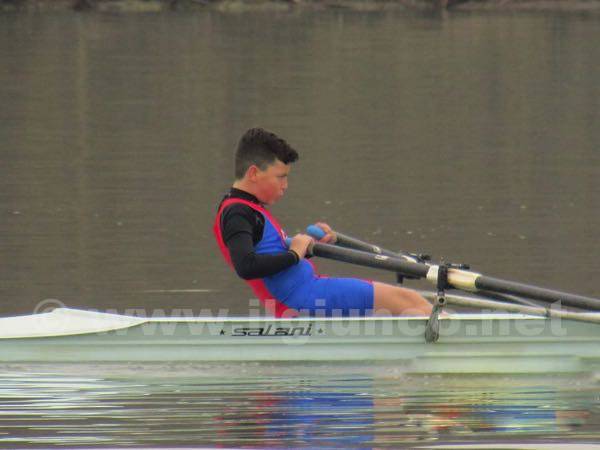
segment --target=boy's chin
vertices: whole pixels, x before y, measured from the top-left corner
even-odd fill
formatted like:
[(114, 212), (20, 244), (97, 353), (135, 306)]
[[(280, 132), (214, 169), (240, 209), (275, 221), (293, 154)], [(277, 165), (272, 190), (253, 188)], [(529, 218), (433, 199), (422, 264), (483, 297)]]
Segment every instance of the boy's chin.
[(281, 198), (281, 196), (278, 197), (266, 199), (259, 199), (262, 203), (268, 205), (272, 205), (278, 202)]

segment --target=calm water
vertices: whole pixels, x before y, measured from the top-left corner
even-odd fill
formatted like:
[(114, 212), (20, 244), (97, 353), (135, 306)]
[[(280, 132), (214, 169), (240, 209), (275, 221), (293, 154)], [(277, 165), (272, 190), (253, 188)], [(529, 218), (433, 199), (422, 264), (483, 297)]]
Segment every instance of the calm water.
[[(600, 25), (598, 16), (559, 14), (500, 15), (456, 14), (443, 18), (403, 13), (308, 12), (304, 11), (144, 15), (0, 14), (0, 316), (32, 312), (47, 298), (74, 307), (123, 310), (228, 309), (234, 314), (248, 314), (250, 294), (217, 257), (210, 229), (216, 203), (231, 181), (232, 151), (241, 132), (258, 124), (280, 133), (301, 152), (286, 199), (273, 209), (291, 234), (320, 219), (340, 230), (393, 249), (430, 252), (492, 275), (600, 297), (598, 282), (600, 167)], [(483, 440), (600, 440), (597, 378), (539, 378), (407, 377), (389, 367), (365, 372), (365, 367), (266, 367), (251, 365), (236, 366), (97, 368), (70, 366), (0, 368), (0, 446), (221, 445), (393, 446), (400, 443)], [(321, 272), (393, 280), (392, 275), (319, 261)]]
[(557, 444), (577, 440), (588, 442), (598, 439), (600, 424), (600, 398), (597, 379), (585, 376), (575, 378), (527, 376), (516, 377), (404, 375), (392, 366), (344, 365), (275, 365), (243, 364), (234, 366), (219, 365), (139, 366), (0, 366), (2, 417), (0, 424), (0, 447), (54, 446), (67, 447), (149, 446), (300, 447), (379, 448), (434, 446), (439, 444), (472, 442)]

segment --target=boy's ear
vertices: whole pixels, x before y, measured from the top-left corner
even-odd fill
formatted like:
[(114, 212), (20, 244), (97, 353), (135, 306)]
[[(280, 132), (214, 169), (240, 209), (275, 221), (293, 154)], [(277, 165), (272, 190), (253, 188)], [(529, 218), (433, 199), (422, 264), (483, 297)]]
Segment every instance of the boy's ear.
[(256, 165), (252, 165), (247, 169), (246, 176), (247, 178), (252, 181), (255, 181), (257, 173), (258, 173), (259, 169)]

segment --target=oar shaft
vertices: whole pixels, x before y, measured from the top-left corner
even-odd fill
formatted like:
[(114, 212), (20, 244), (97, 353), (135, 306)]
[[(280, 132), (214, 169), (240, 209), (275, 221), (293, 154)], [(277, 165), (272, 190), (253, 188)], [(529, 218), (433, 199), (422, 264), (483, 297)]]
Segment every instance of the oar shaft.
[(407, 276), (411, 276), (419, 278), (425, 278), (429, 270), (429, 266), (425, 264), (417, 263), (398, 258), (357, 250), (326, 244), (315, 242), (310, 246), (310, 253), (317, 256), (349, 263), (371, 267), (403, 274)]
[[(550, 303), (561, 302), (562, 305), (600, 311), (600, 300), (593, 298), (549, 289), (487, 276), (475, 272), (458, 269), (448, 269), (448, 280), (449, 284), (456, 288), (472, 292), (481, 291), (488, 291), (514, 295), (542, 301)], [(438, 266), (431, 265), (427, 276), (428, 280), (434, 283), (437, 283)]]
[(551, 303), (560, 302), (566, 305), (578, 307), (586, 309), (600, 310), (600, 300), (584, 296), (562, 292), (525, 284), (482, 275), (475, 280), (475, 287), (479, 290), (484, 290), (527, 297), (536, 299)]
[[(339, 232), (335, 231), (336, 239), (335, 244), (342, 247), (393, 257), (400, 257), (413, 262), (418, 262), (417, 259), (410, 255), (403, 252), (393, 252), (378, 246), (344, 234)], [(316, 225), (311, 225), (307, 227), (307, 233), (318, 240), (326, 234), (321, 228)]]

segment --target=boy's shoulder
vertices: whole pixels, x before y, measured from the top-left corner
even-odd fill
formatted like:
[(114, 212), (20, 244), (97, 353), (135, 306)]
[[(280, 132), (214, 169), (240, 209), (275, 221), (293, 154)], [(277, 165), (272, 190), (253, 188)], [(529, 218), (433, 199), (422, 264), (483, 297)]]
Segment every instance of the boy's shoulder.
[[(253, 226), (264, 224), (264, 217), (262, 213), (243, 202), (236, 202), (226, 206), (221, 213), (221, 225), (231, 221), (235, 217), (240, 217), (244, 219)], [(231, 198), (230, 196), (225, 196), (219, 206), (219, 210), (224, 201)]]
[(251, 228), (255, 234), (261, 234), (265, 221), (263, 214), (248, 203), (253, 204), (260, 208), (262, 206), (256, 197), (248, 192), (232, 187), (223, 198), (220, 203), (218, 209), (222, 208), (223, 202), (230, 200), (240, 200), (227, 205), (222, 211), (220, 221), (222, 229), (227, 233), (237, 231), (243, 229)]
[(237, 203), (230, 204), (223, 208), (222, 215), (224, 219), (231, 216), (236, 215), (241, 215), (251, 217), (258, 215), (262, 215), (256, 210), (252, 208), (246, 204), (239, 202), (235, 202)]
[(263, 232), (265, 221), (263, 214), (247, 205), (243, 203), (234, 203), (225, 207), (221, 213), (220, 224), (223, 235), (224, 241), (228, 242), (231, 237), (241, 232), (248, 232), (252, 235), (255, 245), (260, 239)]

